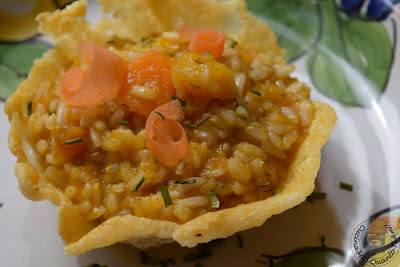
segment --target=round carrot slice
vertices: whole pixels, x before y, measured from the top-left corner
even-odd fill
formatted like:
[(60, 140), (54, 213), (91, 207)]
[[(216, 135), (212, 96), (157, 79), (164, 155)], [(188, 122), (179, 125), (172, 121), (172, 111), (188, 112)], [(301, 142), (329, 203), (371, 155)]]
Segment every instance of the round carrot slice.
[(189, 50), (196, 53), (201, 54), (207, 51), (211, 52), (211, 53), (217, 60), (222, 55), (224, 48), (225, 37), (223, 33), (216, 31), (210, 30), (206, 30), (208, 31), (203, 31), (199, 32), (193, 36), (189, 44)]
[(60, 95), (62, 101), (71, 105), (79, 107), (86, 107), (94, 104), (98, 105), (102, 104), (116, 96), (122, 85), (123, 78), (125, 75), (125, 69), (123, 60), (113, 53), (92, 41), (84, 41), (79, 44), (78, 48), (81, 59), (84, 64), (89, 64), (90, 73), (88, 76), (84, 70), (78, 71), (75, 66), (69, 70), (62, 78), (60, 82)]
[[(187, 154), (189, 147), (186, 133), (182, 125), (178, 122), (184, 118), (179, 100), (174, 100), (155, 109), (148, 117), (145, 128), (146, 131), (148, 144), (149, 148), (158, 160), (163, 164), (169, 167), (173, 167), (177, 165), (180, 160)], [(164, 118), (159, 115), (160, 113)]]

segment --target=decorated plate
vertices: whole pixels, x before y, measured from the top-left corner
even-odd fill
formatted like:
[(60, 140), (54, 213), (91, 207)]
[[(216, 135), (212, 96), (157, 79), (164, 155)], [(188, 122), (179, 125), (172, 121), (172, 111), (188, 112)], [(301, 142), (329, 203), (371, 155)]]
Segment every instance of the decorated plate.
[[(119, 245), (95, 250), (80, 256), (64, 256), (63, 251), (64, 246), (56, 231), (56, 208), (47, 202), (32, 203), (24, 198), (19, 192), (13, 169), (15, 158), (9, 151), (7, 144), (9, 123), (5, 114), (0, 112), (0, 167), (3, 173), (0, 182), (0, 246), (2, 266), (89, 266), (107, 266), (111, 267), (156, 265), (163, 266), (381, 266), (400, 266), (399, 248), (400, 214), (400, 138), (400, 97), (399, 86), (400, 62), (398, 56), (399, 43), (400, 7), (392, 0), (247, 0), (249, 9), (258, 17), (266, 22), (276, 31), (279, 43), (287, 51), (286, 59), (298, 67), (293, 75), (313, 88), (311, 99), (328, 103), (336, 109), (338, 121), (332, 134), (322, 151), (321, 167), (317, 178), (315, 192), (302, 204), (270, 219), (260, 227), (243, 232), (224, 240), (218, 240), (190, 249), (181, 247), (175, 243), (142, 251), (128, 245)], [(0, 87), (0, 108), (4, 109), (4, 102), (15, 90), (17, 86), (28, 74), (34, 59), (39, 57), (52, 46), (51, 41), (38, 34), (33, 19), (38, 12), (62, 7), (70, 1), (42, 1), (40, 5), (33, 1), (6, 1), (0, 2)], [(89, 1), (87, 19), (94, 21), (101, 13), (96, 1)]]

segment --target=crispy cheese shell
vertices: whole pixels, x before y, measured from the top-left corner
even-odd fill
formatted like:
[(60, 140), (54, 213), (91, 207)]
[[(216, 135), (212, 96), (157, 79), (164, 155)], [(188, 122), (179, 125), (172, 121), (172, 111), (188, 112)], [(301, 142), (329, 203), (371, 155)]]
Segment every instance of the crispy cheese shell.
[(207, 242), (217, 238), (225, 238), (237, 232), (261, 225), (272, 216), (283, 212), (303, 202), (313, 190), (316, 176), (320, 165), (321, 149), (329, 136), (336, 121), (336, 112), (328, 105), (314, 101), (315, 115), (310, 127), (308, 135), (301, 144), (289, 168), (287, 177), (276, 190), (276, 195), (260, 201), (214, 212), (209, 212), (181, 225), (169, 221), (155, 220), (129, 215), (112, 217), (98, 226), (86, 221), (68, 198), (60, 191), (42, 178), (42, 164), (24, 135), (24, 114), (26, 107), (25, 103), (32, 97), (44, 81), (55, 82), (62, 73), (62, 69), (70, 66), (77, 55), (76, 48), (80, 41), (90, 39), (104, 45), (113, 37), (103, 34), (110, 31), (119, 38), (134, 41), (138, 41), (144, 36), (174, 29), (178, 23), (183, 22), (189, 25), (213, 28), (223, 31), (234, 38), (245, 48), (262, 53), (271, 57), (271, 63), (284, 63), (284, 51), (278, 47), (275, 35), (267, 25), (258, 20), (246, 10), (245, 0), (229, 1), (208, 0), (206, 5), (203, 0), (168, 0), (163, 1), (153, 0), (100, 0), (104, 11), (113, 13), (114, 18), (103, 18), (93, 27), (84, 19), (86, 1), (76, 2), (64, 10), (51, 13), (44, 13), (38, 16), (41, 32), (50, 35), (56, 44), (55, 48), (46, 53), (42, 59), (36, 61), (27, 80), (21, 83), (16, 93), (6, 101), (5, 110), (9, 117), (11, 124), (8, 142), (11, 152), (19, 158), (15, 170), (20, 190), (26, 198), (36, 201), (46, 199), (58, 206), (58, 232), (66, 244), (65, 254), (82, 254), (92, 249), (107, 246), (119, 242), (129, 243), (140, 248), (145, 248), (175, 241), (184, 246), (193, 247), (200, 243)]

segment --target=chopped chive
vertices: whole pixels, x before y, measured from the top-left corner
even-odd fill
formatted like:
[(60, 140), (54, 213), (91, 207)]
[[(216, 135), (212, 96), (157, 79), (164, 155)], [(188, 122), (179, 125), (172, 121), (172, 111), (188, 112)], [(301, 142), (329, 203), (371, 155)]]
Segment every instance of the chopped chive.
[(270, 182), (265, 182), (267, 183), (259, 184), (260, 188), (261, 187), (270, 185)]
[(233, 48), (238, 44), (238, 42), (232, 38), (230, 37), (226, 37), (226, 39), (227, 39), (232, 42), (231, 43), (230, 47)]
[(115, 40), (111, 40), (107, 41), (107, 44), (114, 44), (115, 42)]
[(353, 190), (353, 186), (350, 184), (342, 182), (340, 182), (340, 188), (346, 190), (350, 191), (351, 193)]
[(29, 117), (32, 113), (32, 101), (28, 101), (27, 108), (27, 114)]
[(266, 261), (262, 260), (256, 260), (256, 263), (266, 265), (268, 265)]
[(128, 126), (128, 122), (123, 120), (119, 120), (117, 123), (124, 126)]
[(151, 36), (145, 39), (142, 39), (142, 42), (143, 46), (146, 46), (152, 43), (154, 39), (154, 36)]
[(275, 188), (273, 188), (271, 189), (263, 192), (271, 192), (273, 197), (275, 194)]
[(80, 138), (77, 138), (73, 139), (67, 140), (63, 143), (66, 145), (69, 145), (77, 143), (84, 143), (85, 141), (84, 139)]
[(237, 235), (236, 238), (237, 236), (238, 244), (239, 248), (243, 248), (243, 241), (241, 235)]
[(163, 122), (165, 120), (165, 116), (159, 112), (155, 111), (153, 112), (158, 115), (162, 118)]
[(200, 252), (196, 253), (189, 254), (185, 256), (183, 261), (184, 263), (189, 262), (197, 261), (203, 259), (208, 258), (212, 256), (212, 250), (210, 250), (206, 245), (208, 244), (204, 244), (204, 246), (199, 246), (199, 251)]
[(250, 90), (248, 91), (258, 96), (261, 96), (261, 93), (257, 91), (253, 90)]
[(140, 251), (140, 262), (141, 264), (156, 265), (161, 265), (161, 261), (148, 255), (146, 252)]
[(218, 183), (218, 186), (221, 188), (225, 186), (226, 182), (224, 181), (222, 181)]
[(322, 250), (322, 251), (326, 251), (325, 239), (325, 235), (322, 235), (320, 239)]
[(187, 181), (180, 180), (182, 181), (176, 181), (173, 183), (178, 184), (192, 184), (196, 183), (196, 179), (191, 179)]
[(182, 100), (179, 98), (173, 95), (171, 95), (170, 100), (172, 101), (178, 99), (182, 107), (185, 107), (183, 108), (187, 107), (187, 102)]
[(309, 195), (306, 199), (306, 200), (310, 202), (314, 202), (315, 200), (319, 200), (326, 199), (327, 195), (326, 193), (322, 192), (313, 192), (313, 193)]
[(49, 115), (47, 116), (51, 116), (52, 114), (56, 114), (56, 111), (51, 109), (52, 110), (49, 110), (47, 114)]
[(202, 87), (194, 84), (190, 84), (192, 87), (199, 90), (203, 88)]
[(199, 124), (198, 125), (190, 124), (189, 123), (185, 125), (187, 126), (194, 127), (194, 128), (198, 128), (202, 127), (206, 122), (207, 124), (207, 121), (212, 117), (210, 116), (208, 117), (203, 121)]
[(161, 186), (160, 191), (164, 200), (165, 208), (166, 208), (171, 205), (173, 205), (172, 199), (171, 198), (169, 194), (168, 187), (162, 187)]
[(231, 48), (235, 48), (235, 46), (239, 43), (235, 40), (233, 40), (230, 46)]
[(4, 203), (0, 202), (0, 208), (4, 205), (2, 204)]
[(137, 184), (133, 189), (132, 192), (137, 192), (142, 185), (146, 179), (144, 176), (142, 177), (141, 178)]
[(208, 192), (210, 200), (211, 200), (211, 208), (219, 208), (220, 204), (220, 202), (216, 195), (215, 189), (213, 190), (211, 190)]

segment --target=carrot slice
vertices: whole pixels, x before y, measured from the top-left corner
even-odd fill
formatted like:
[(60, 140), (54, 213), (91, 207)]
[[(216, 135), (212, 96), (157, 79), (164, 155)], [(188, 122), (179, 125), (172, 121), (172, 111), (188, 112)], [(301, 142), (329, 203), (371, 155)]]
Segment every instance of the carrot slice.
[(72, 67), (62, 78), (60, 82), (60, 99), (64, 102), (77, 107), (86, 107), (94, 104), (98, 105), (102, 104), (116, 96), (122, 85), (123, 78), (125, 74), (125, 69), (123, 60), (113, 53), (92, 41), (84, 41), (79, 44), (78, 49), (81, 59), (84, 64), (89, 64), (90, 74), (88, 74), (80, 68), (76, 67)]
[(206, 30), (208, 31), (202, 31), (194, 35), (191, 40), (189, 44), (189, 50), (196, 53), (201, 54), (207, 51), (211, 52), (211, 53), (217, 60), (222, 55), (224, 48), (225, 37), (223, 33), (216, 31), (210, 30)]
[(72, 67), (66, 72), (60, 82), (60, 99), (64, 102), (65, 102), (69, 99), (76, 93), (83, 82), (85, 78), (89, 76), (90, 75), (79, 67)]
[(175, 95), (175, 90), (173, 86), (171, 73), (174, 61), (170, 57), (160, 52), (154, 51), (150, 51), (128, 63), (127, 87), (121, 93), (120, 102), (128, 106), (129, 109), (145, 118), (156, 108), (161, 105), (169, 102), (171, 95)]
[[(149, 148), (158, 160), (163, 164), (169, 167), (173, 167), (177, 165), (180, 160), (187, 154), (189, 147), (185, 130), (179, 122), (184, 118), (181, 105), (178, 99), (157, 107), (148, 117), (145, 127)], [(159, 115), (153, 112), (161, 113), (165, 117), (164, 121)]]
[(222, 55), (224, 48), (225, 37), (224, 33), (217, 31), (203, 28), (187, 26), (179, 23), (178, 28), (178, 38), (183, 41), (190, 40), (189, 46), (189, 50), (196, 53), (201, 54), (207, 51), (211, 52), (216, 59), (217, 59)]

